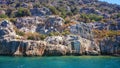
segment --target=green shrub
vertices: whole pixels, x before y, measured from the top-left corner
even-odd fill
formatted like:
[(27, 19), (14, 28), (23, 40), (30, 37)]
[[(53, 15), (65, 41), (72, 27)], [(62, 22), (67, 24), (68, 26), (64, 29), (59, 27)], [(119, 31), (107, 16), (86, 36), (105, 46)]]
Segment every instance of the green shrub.
[(59, 15), (59, 11), (53, 6), (48, 6), (48, 7), (51, 11), (53, 14), (58, 15)]
[(118, 13), (117, 15), (118, 19), (120, 17), (120, 13)]
[(16, 29), (16, 34), (20, 36), (24, 36), (26, 34), (24, 32), (17, 30)]
[(103, 16), (101, 16), (93, 14), (89, 14), (88, 16), (90, 20), (101, 21), (103, 18)]
[(65, 20), (65, 24), (67, 24), (71, 22), (70, 20)]
[(52, 32), (48, 34), (50, 35), (48, 36), (57, 36), (61, 34), (57, 32)]
[(0, 18), (8, 18), (8, 16), (4, 14), (0, 14)]
[(22, 36), (24, 36), (26, 34), (15, 27), (14, 28), (14, 29), (17, 35)]
[(43, 34), (41, 34), (40, 37), (41, 40), (44, 40), (47, 36)]
[(88, 22), (92, 22), (95, 21), (93, 22), (97, 21), (101, 21), (103, 18), (103, 16), (101, 16), (94, 14), (81, 14), (80, 17), (81, 17), (83, 21)]
[(19, 17), (30, 16), (31, 14), (31, 12), (27, 9), (23, 8), (19, 8), (17, 12), (16, 13), (15, 17)]
[(69, 35), (70, 33), (70, 31), (66, 30), (65, 29), (62, 33), (62, 35)]

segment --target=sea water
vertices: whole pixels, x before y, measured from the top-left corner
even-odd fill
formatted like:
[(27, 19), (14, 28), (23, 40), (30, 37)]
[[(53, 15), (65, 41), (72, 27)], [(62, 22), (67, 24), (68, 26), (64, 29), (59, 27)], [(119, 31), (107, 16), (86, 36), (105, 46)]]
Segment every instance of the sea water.
[(0, 68), (120, 68), (120, 57), (104, 56), (67, 56), (51, 57), (12, 57), (0, 56)]

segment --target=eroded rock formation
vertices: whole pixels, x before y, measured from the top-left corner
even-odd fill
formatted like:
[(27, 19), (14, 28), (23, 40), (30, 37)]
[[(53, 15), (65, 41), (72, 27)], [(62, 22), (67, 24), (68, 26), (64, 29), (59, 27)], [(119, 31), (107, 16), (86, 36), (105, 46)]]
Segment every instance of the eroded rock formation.
[[(91, 31), (87, 25), (87, 24), (80, 23), (82, 26), (77, 28), (76, 33), (74, 34), (63, 36), (49, 36), (43, 41), (29, 40), (21, 39), (17, 39), (15, 38), (19, 36), (17, 35), (16, 34), (14, 29), (13, 29), (14, 27), (12, 23), (5, 20), (0, 23), (0, 55), (10, 55), (27, 56), (54, 56), (71, 55), (96, 55), (103, 54), (116, 55), (120, 55), (120, 38), (119, 36), (113, 37), (109, 37), (104, 39), (100, 41), (95, 40), (92, 36), (90, 31)], [(86, 35), (90, 38), (87, 38), (84, 36), (82, 35)], [(83, 25), (85, 27), (83, 28), (82, 28)], [(82, 31), (83, 33), (79, 32)], [(86, 26), (86, 30), (85, 28)], [(79, 28), (79, 30), (77, 29)], [(87, 33), (88, 32), (90, 33)]]

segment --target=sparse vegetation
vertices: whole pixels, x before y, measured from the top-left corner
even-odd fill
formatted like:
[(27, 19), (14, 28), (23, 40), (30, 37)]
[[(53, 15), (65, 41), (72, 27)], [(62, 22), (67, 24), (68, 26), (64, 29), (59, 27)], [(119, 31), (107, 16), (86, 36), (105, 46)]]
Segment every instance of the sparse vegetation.
[(48, 7), (52, 12), (53, 14), (58, 15), (59, 15), (59, 11), (53, 6), (48, 6)]
[(8, 18), (8, 16), (4, 14), (0, 14), (0, 18)]
[(14, 29), (17, 35), (22, 36), (24, 36), (26, 34), (15, 27)]
[(103, 18), (103, 16), (101, 16), (94, 14), (80, 14), (80, 16), (84, 22), (89, 22), (87, 23), (91, 22), (96, 21), (101, 21)]
[(111, 30), (113, 31), (109, 30), (93, 30), (94, 34), (95, 39), (96, 38), (100, 38), (109, 37), (120, 36), (120, 31), (115, 31)]
[(50, 35), (48, 36), (57, 36), (61, 34), (57, 32), (52, 32), (48, 34)]
[(29, 33), (25, 33), (24, 37), (25, 37), (29, 40), (44, 40), (46, 37), (46, 35), (41, 34), (34, 32), (35, 33), (27, 32)]
[(62, 33), (62, 35), (69, 35), (70, 33), (68, 30), (64, 30)]
[[(120, 7), (116, 5), (108, 4), (110, 3), (99, 2), (95, 2), (95, 5), (94, 3), (93, 5), (94, 1), (91, 2), (82, 0), (79, 4), (77, 0), (76, 1), (70, 0), (64, 0), (66, 1), (58, 0), (36, 0), (38, 1), (32, 0), (23, 0), (22, 2), (19, 0), (13, 0), (15, 1), (9, 0), (8, 4), (0, 4), (0, 11), (1, 9), (0, 16), (0, 20), (3, 20), (5, 18), (11, 21), (13, 24), (16, 23), (16, 17), (32, 16), (31, 13), (33, 12), (30, 12), (32, 8), (40, 8), (45, 7), (49, 8), (53, 15), (57, 15), (63, 18), (64, 18), (65, 22), (64, 23), (63, 28), (65, 28), (67, 29), (62, 32), (63, 33), (56, 32), (52, 32), (48, 35), (51, 36), (66, 35), (70, 33), (67, 27), (71, 26), (72, 25), (77, 23), (71, 22), (71, 19), (73, 19), (77, 21), (88, 23), (100, 22), (103, 23), (108, 23), (112, 22), (111, 25), (116, 26), (119, 21), (116, 20), (119, 20), (120, 16), (120, 11), (119, 9)], [(47, 36), (45, 35), (44, 35), (36, 33), (27, 33), (27, 34), (23, 32), (18, 30), (19, 29), (15, 29), (15, 30), (17, 34), (18, 35), (22, 36), (26, 36), (28, 35), (27, 39), (42, 39), (42, 40)], [(119, 31), (101, 30), (95, 30), (94, 33), (95, 31), (95, 36), (98, 37), (103, 37), (119, 35)], [(83, 9), (85, 9), (86, 12), (85, 13)], [(4, 0), (6, 1), (8, 0)], [(80, 10), (81, 9), (83, 10)], [(81, 11), (83, 12), (80, 12)]]

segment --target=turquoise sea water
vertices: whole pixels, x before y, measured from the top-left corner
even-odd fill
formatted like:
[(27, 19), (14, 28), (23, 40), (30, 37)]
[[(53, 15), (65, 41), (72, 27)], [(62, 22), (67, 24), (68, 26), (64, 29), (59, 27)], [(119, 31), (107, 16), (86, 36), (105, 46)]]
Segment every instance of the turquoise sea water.
[(0, 59), (0, 68), (120, 68), (120, 57), (116, 57), (104, 56), (79, 56), (81, 57), (77, 56), (71, 56), (55, 57), (9, 57), (1, 56)]

